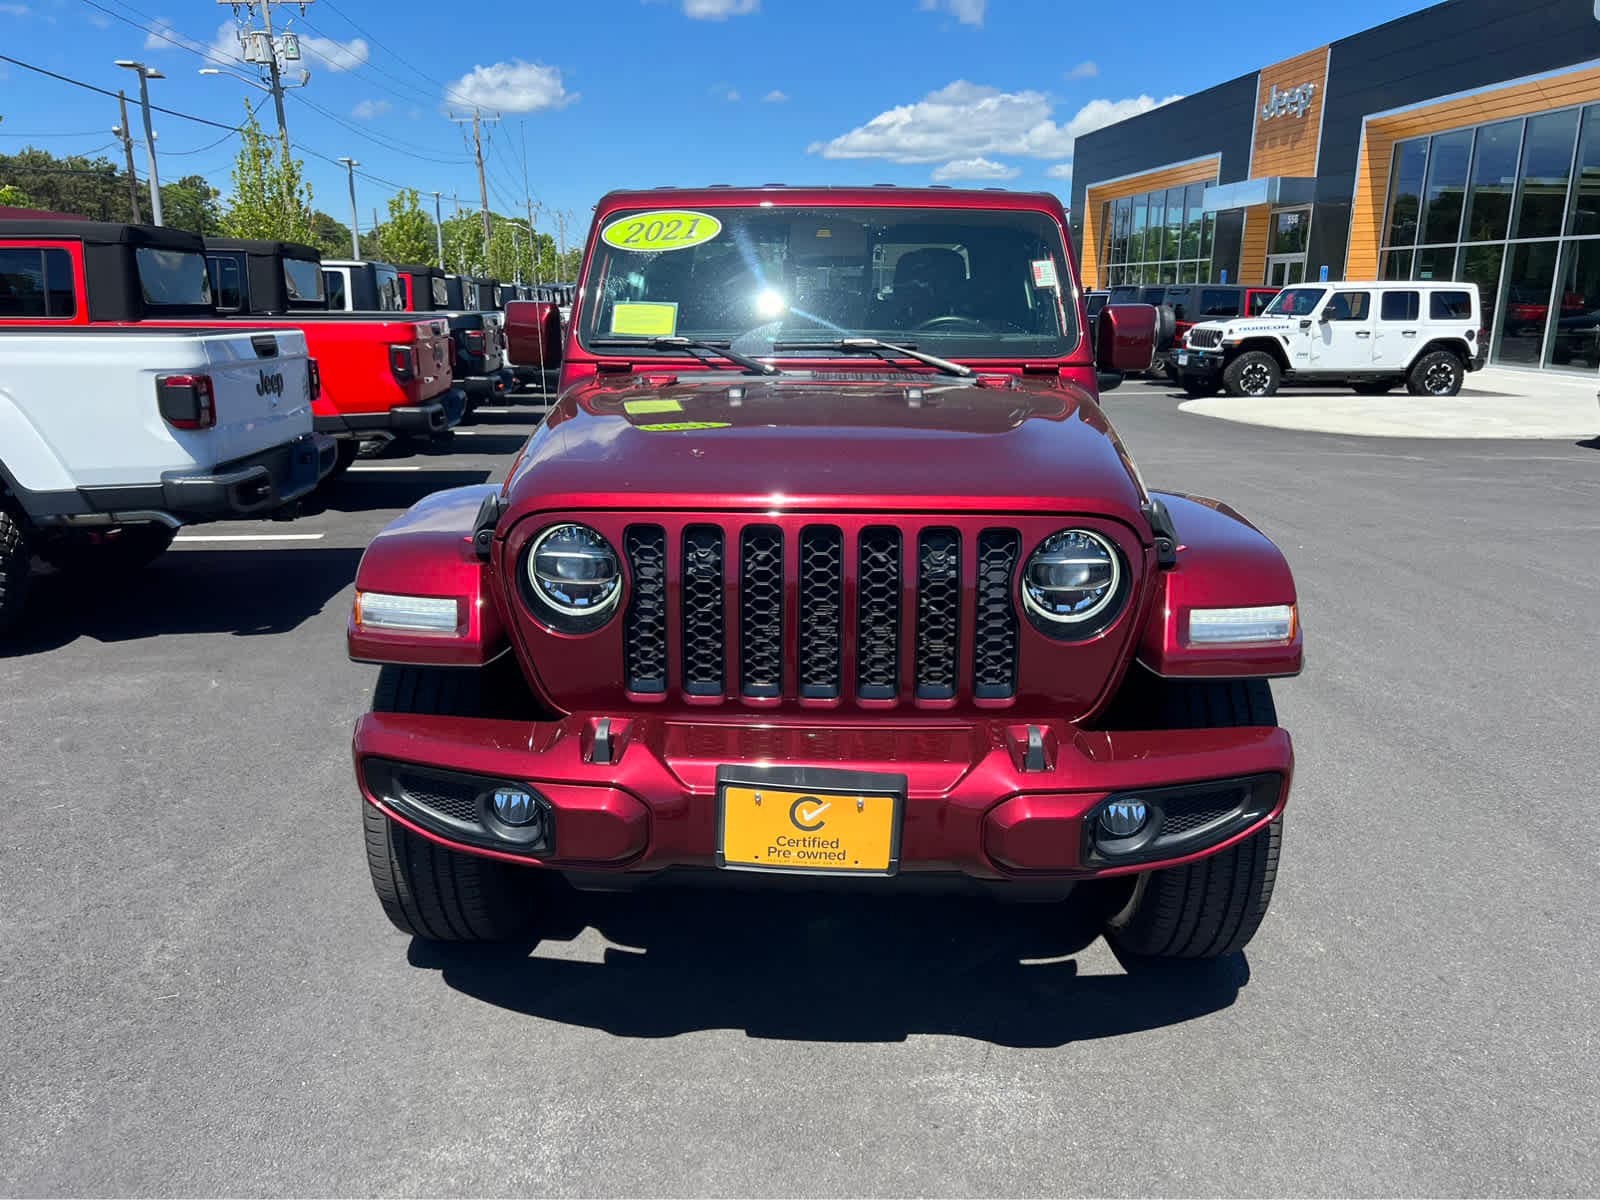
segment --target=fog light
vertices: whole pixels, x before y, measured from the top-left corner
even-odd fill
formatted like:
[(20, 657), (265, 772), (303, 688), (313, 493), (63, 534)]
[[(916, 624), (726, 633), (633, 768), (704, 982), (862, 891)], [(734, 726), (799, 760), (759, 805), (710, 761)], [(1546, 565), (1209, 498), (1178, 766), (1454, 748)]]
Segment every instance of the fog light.
[(504, 789), (493, 792), (492, 806), (496, 817), (505, 824), (513, 826), (527, 826), (539, 818), (540, 812), (531, 793), (527, 791), (511, 789)]
[(1142, 800), (1134, 799), (1112, 801), (1105, 805), (1100, 812), (1099, 821), (1103, 830), (1112, 837), (1119, 838), (1131, 837), (1143, 828), (1148, 818), (1148, 807)]

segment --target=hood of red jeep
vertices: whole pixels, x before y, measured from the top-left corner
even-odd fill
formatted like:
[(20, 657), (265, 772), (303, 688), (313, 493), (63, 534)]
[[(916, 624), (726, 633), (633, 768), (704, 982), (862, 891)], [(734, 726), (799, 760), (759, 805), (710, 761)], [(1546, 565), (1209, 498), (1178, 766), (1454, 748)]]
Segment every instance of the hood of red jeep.
[(570, 389), (526, 446), (506, 485), (511, 513), (599, 508), (1091, 512), (1138, 524), (1141, 491), (1119, 440), (1091, 395), (1066, 381), (1000, 378), (980, 384), (936, 375), (838, 371), (765, 378), (719, 372), (653, 379), (642, 375), (599, 380)]

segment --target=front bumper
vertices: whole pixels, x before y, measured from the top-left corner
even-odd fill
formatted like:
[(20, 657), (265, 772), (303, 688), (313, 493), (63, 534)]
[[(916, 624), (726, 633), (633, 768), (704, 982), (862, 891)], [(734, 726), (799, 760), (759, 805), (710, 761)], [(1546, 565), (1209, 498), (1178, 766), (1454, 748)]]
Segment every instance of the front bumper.
[(337, 453), (336, 439), (321, 433), (307, 433), (271, 449), (218, 465), (203, 473), (177, 473), (164, 476), (159, 485), (80, 488), (92, 511), (114, 513), (161, 511), (187, 523), (260, 516), (309, 494), (334, 467)]
[(1214, 380), (1219, 379), (1224, 366), (1224, 356), (1220, 348), (1201, 350), (1183, 348), (1172, 351), (1172, 359), (1180, 377), (1191, 377), (1206, 380)]
[[(954, 873), (982, 880), (1083, 879), (1154, 869), (1206, 856), (1250, 836), (1283, 810), (1294, 760), (1288, 732), (1268, 727), (1119, 733), (1083, 732), (1062, 721), (1030, 725), (988, 720), (844, 725), (797, 721), (784, 725), (629, 717), (572, 716), (552, 723), (370, 713), (359, 719), (354, 736), (356, 772), (366, 801), (419, 834), (461, 851), (579, 874), (647, 875), (672, 868), (715, 868), (719, 854), (719, 768), (774, 762), (802, 770), (859, 772), (906, 780), (898, 827), (898, 873)], [(548, 847), (530, 850), (461, 813), (487, 812), (488, 797), (508, 784), (531, 787), (546, 803), (553, 836)], [(1095, 835), (1102, 804), (1137, 792), (1174, 819), (1153, 824), (1149, 836), (1110, 847)], [(456, 799), (437, 811), (425, 797), (449, 793), (452, 776), (462, 784)], [(1190, 810), (1204, 802), (1213, 816), (1197, 825)], [(1246, 796), (1231, 811), (1219, 795)], [(406, 780), (410, 768), (423, 768), (415, 786)]]
[(485, 374), (461, 379), (459, 383), (469, 399), (483, 400), (503, 397), (511, 390), (515, 382), (514, 373), (508, 368), (502, 368)]

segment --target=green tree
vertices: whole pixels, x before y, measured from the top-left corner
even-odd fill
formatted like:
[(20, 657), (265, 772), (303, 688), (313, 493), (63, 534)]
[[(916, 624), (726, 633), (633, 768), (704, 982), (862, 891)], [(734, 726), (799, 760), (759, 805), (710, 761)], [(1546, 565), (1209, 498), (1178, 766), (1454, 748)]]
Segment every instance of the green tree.
[(445, 250), (445, 267), (448, 272), (463, 274), (482, 274), (486, 266), (481, 216), (477, 214), (463, 214), (445, 220), (441, 225)]
[(132, 219), (127, 178), (105, 157), (87, 158), (80, 155), (58, 157), (42, 149), (27, 147), (14, 154), (0, 154), (0, 184), (17, 188), (29, 198), (32, 207), (97, 220), (126, 222)]
[(312, 189), (303, 177), (303, 166), (278, 139), (266, 135), (248, 107), (241, 133), (241, 146), (233, 172), (233, 193), (221, 223), (222, 231), (233, 237), (270, 239), (306, 243), (314, 239)]
[(350, 232), (349, 228), (325, 212), (317, 211), (312, 213), (310, 221), (311, 237), (309, 244), (318, 248), (324, 258), (344, 259), (351, 253)]
[(162, 187), (163, 217), (167, 226), (188, 230), (203, 236), (217, 234), (221, 227), (220, 193), (201, 175), (188, 175)]
[(432, 219), (422, 210), (417, 189), (407, 189), (391, 197), (388, 201), (389, 218), (376, 231), (385, 261), (396, 263), (425, 263), (433, 261), (435, 254), (435, 235)]

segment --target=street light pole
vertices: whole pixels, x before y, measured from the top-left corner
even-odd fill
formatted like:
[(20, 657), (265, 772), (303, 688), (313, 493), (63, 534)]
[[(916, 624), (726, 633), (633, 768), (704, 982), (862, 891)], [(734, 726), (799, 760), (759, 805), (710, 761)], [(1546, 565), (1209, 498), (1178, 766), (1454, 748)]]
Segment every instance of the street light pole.
[(346, 157), (341, 157), (337, 161), (347, 166), (352, 220), (351, 228), (352, 250), (353, 259), (359, 260), (361, 256), (358, 234), (358, 214), (354, 176), (354, 168), (361, 164), (356, 160)]
[(159, 70), (133, 60), (116, 60), (115, 65), (138, 73), (141, 105), (148, 163), (148, 172), (153, 224), (159, 226), (164, 225), (159, 177), (147, 82), (151, 78), (166, 78)]
[(442, 270), (445, 264), (444, 247), (442, 232), (441, 191), (432, 191), (435, 201), (436, 229), (436, 243), (438, 264)]

